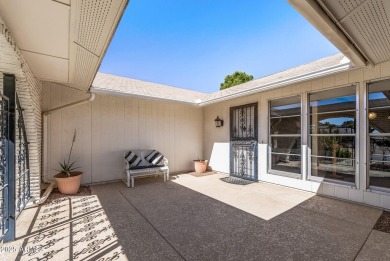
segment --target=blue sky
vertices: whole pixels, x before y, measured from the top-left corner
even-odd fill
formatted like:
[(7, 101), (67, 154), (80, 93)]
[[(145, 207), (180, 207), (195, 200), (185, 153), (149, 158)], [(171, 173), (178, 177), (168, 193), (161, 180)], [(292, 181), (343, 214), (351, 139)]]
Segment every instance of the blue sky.
[(192, 0), (131, 0), (120, 23), (109, 48), (98, 71), (127, 77), (210, 93), (218, 90), (225, 76), (236, 71), (243, 71), (257, 78), (274, 73), (340, 52), (284, 0), (275, 0), (271, 1), (259, 0), (234, 1), (230, 0)]

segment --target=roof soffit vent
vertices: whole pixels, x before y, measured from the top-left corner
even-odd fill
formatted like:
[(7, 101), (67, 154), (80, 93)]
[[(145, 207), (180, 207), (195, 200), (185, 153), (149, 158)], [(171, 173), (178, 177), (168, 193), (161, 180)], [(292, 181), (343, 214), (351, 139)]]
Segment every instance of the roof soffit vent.
[(373, 65), (390, 60), (390, 1), (386, 0), (316, 0), (329, 16), (344, 33), (355, 46), (365, 57)]
[(108, 45), (111, 39), (110, 35), (114, 33), (116, 26), (127, 3), (127, 0), (79, 0), (72, 6), (71, 19), (73, 23), (71, 26), (71, 34), (72, 42), (70, 50), (70, 59), (71, 63), (70, 70), (70, 85), (76, 88), (86, 90), (90, 87), (101, 60)]

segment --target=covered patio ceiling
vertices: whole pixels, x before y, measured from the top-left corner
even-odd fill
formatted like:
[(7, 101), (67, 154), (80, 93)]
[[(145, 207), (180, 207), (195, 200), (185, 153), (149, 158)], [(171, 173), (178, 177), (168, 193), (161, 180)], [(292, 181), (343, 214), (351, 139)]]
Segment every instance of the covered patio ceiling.
[(363, 66), (368, 64), (375, 65), (390, 60), (390, 1), (386, 0), (288, 0), (292, 5), (331, 42), (353, 62), (355, 66)]
[(36, 0), (32, 1), (18, 0), (0, 0), (0, 15), (15, 40), (16, 44), (35, 77), (43, 81), (56, 82), (85, 91), (89, 89), (116, 28), (129, 0)]

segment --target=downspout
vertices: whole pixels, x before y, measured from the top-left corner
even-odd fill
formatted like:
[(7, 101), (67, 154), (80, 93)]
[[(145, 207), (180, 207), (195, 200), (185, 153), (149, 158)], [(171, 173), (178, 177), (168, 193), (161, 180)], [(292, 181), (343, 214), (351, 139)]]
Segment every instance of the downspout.
[(95, 93), (91, 92), (89, 92), (90, 96), (88, 98), (78, 101), (68, 104), (58, 107), (42, 112), (42, 116), (44, 117), (53, 112), (67, 108), (69, 108), (77, 106), (88, 102), (92, 102), (95, 98)]
[(46, 190), (42, 197), (38, 200), (33, 201), (33, 204), (27, 207), (31, 207), (39, 205), (45, 202), (46, 198), (47, 199), (55, 185), (55, 181), (53, 181), (47, 180), (47, 154), (48, 150), (47, 145), (48, 131), (48, 126), (47, 119), (48, 115), (56, 111), (73, 107), (77, 106), (94, 101), (96, 96), (95, 93), (89, 91), (89, 97), (78, 101), (61, 106), (42, 112), (43, 128), (43, 137), (42, 141), (43, 145), (42, 147), (43, 163), (43, 170), (41, 175), (41, 179), (43, 183), (50, 183), (49, 187)]

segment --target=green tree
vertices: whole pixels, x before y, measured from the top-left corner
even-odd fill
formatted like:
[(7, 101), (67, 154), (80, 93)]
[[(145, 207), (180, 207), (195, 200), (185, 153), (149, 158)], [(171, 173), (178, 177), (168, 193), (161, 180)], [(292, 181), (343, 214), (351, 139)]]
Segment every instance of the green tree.
[(232, 74), (225, 77), (224, 82), (220, 84), (220, 90), (222, 90), (233, 86), (247, 82), (253, 80), (253, 76), (251, 75), (249, 75), (244, 72), (241, 72), (237, 71)]

